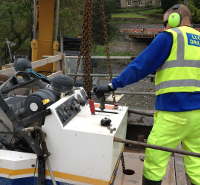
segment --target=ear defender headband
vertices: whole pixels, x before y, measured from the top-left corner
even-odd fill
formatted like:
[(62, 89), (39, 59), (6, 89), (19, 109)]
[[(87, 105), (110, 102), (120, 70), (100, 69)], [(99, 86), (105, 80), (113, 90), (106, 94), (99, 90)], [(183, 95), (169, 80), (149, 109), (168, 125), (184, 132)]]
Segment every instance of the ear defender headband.
[(180, 5), (181, 4), (177, 4), (172, 7), (172, 11), (178, 9), (180, 12), (180, 14), (176, 13), (172, 13), (169, 15), (168, 22), (169, 26), (173, 28), (176, 27), (178, 27), (180, 25), (181, 21), (181, 10), (179, 9)]

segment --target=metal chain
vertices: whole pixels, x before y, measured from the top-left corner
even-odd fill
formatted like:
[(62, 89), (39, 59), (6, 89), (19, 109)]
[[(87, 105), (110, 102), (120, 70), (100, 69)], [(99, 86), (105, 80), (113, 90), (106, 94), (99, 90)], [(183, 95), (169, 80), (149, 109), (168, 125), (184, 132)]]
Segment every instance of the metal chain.
[(75, 85), (77, 75), (80, 63), (81, 57), (82, 55), (82, 59), (83, 63), (82, 62), (83, 70), (83, 82), (84, 88), (89, 98), (91, 98), (91, 80), (90, 76), (91, 58), (91, 50), (92, 32), (92, 0), (85, 0), (84, 11), (83, 19), (82, 32), (82, 38), (79, 55), (78, 58), (76, 69), (73, 80)]
[[(110, 80), (111, 82), (113, 78), (112, 77), (111, 65), (110, 58), (109, 50), (108, 45), (108, 40), (107, 31), (105, 17), (104, 9), (104, 5), (103, 0), (100, 0), (101, 11), (102, 15), (103, 25), (104, 28), (103, 29), (104, 33), (105, 43), (107, 55), (107, 60), (109, 72)], [(115, 95), (114, 91), (112, 92), (113, 104), (115, 103)]]
[(123, 172), (125, 171), (125, 165), (123, 153), (122, 151), (121, 159)]

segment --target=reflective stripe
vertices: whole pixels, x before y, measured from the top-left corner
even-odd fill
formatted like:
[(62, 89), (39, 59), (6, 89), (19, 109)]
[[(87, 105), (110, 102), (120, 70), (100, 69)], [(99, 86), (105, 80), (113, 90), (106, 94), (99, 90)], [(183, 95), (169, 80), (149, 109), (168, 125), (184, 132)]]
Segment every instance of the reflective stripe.
[(172, 30), (176, 32), (178, 36), (177, 39), (177, 61), (178, 61), (182, 62), (184, 59), (185, 48), (184, 37), (182, 31), (178, 28), (173, 28)]
[[(178, 28), (172, 28), (173, 31), (176, 32), (178, 37), (177, 38), (177, 60), (173, 61), (169, 61), (164, 63), (157, 71), (158, 72), (167, 68), (171, 68), (171, 66), (174, 67), (179, 67), (180, 65), (180, 68), (184, 60), (185, 45), (184, 41), (184, 37), (182, 31)], [(185, 66), (184, 64), (183, 66)]]
[(159, 91), (157, 90), (162, 89), (172, 87), (184, 87), (189, 86), (200, 87), (200, 80), (173, 80), (171, 81), (166, 81), (159, 84), (155, 86), (155, 91)]
[(169, 61), (164, 63), (160, 70), (163, 70), (168, 68), (179, 67), (195, 67), (200, 68), (200, 60), (196, 61), (198, 60), (185, 60), (181, 61), (178, 60), (174, 61)]

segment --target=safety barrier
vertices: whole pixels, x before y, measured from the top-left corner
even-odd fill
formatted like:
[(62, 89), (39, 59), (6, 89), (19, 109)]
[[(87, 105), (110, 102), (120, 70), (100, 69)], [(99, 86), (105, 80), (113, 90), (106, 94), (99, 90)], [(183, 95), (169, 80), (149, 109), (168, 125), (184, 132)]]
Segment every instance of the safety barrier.
[[(64, 74), (66, 73), (65, 66), (65, 62), (66, 60), (65, 55), (61, 54), (59, 54), (55, 56), (50, 56), (47, 58), (33, 62), (31, 62), (33, 70), (34, 69), (38, 67), (43, 66), (50, 63), (56, 62), (56, 71), (50, 75), (48, 76), (51, 78), (57, 74)], [(11, 63), (6, 65), (6, 69), (0, 71), (0, 74), (5, 75), (11, 75), (15, 73), (16, 73), (16, 72), (13, 66), (15, 64)]]

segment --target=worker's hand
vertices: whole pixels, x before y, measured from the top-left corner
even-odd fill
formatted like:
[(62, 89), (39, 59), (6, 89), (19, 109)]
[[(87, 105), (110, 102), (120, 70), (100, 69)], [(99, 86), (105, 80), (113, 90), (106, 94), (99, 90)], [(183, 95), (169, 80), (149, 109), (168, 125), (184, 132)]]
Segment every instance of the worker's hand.
[(102, 97), (104, 93), (108, 93), (112, 91), (114, 91), (110, 86), (106, 85), (98, 85), (100, 86), (96, 86), (93, 90), (93, 91), (98, 98)]

